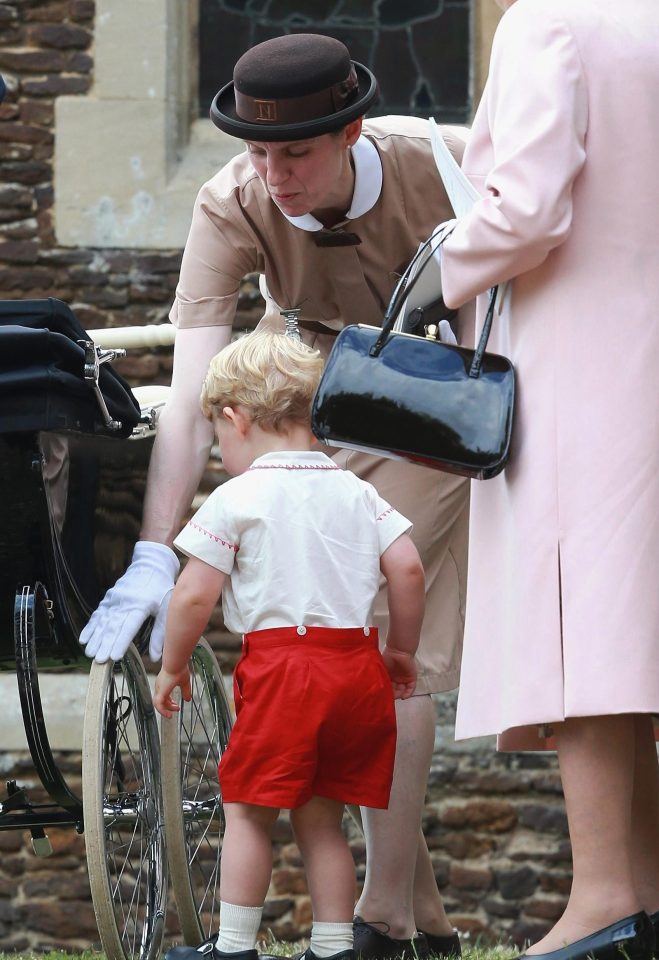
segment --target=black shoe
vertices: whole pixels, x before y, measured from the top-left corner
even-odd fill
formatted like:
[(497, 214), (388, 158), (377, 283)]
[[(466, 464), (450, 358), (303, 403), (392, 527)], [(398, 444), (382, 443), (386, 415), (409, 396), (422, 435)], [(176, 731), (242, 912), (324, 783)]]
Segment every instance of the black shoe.
[[(388, 935), (389, 926), (385, 923), (371, 924), (356, 915), (353, 919), (354, 945), (354, 950), (357, 960), (426, 960), (429, 956), (429, 948), (425, 934), (417, 933), (413, 938), (396, 939)], [(386, 927), (383, 932), (377, 927)]]
[[(326, 958), (322, 960), (356, 960), (354, 949), (348, 949), (336, 953)], [(304, 960), (319, 960), (309, 946), (304, 952), (304, 953), (297, 955)]]
[(639, 912), (612, 924), (563, 948), (545, 953), (532, 955), (522, 954), (517, 960), (652, 960), (654, 949), (654, 933), (652, 921), (645, 912)]
[(441, 936), (430, 934), (426, 932), (418, 931), (425, 936), (428, 946), (428, 952), (430, 957), (443, 958), (457, 958), (461, 957), (461, 947), (459, 937), (457, 931), (451, 935)]
[[(289, 957), (286, 957), (264, 954), (259, 955), (259, 960), (319, 960), (309, 946), (305, 951), (296, 953)], [(354, 950), (349, 949), (334, 954), (327, 958), (323, 958), (323, 960), (356, 960), (356, 956)]]
[(254, 949), (232, 952), (221, 951), (215, 946), (217, 937), (213, 937), (195, 947), (179, 946), (171, 948), (164, 956), (164, 960), (259, 960), (258, 951)]

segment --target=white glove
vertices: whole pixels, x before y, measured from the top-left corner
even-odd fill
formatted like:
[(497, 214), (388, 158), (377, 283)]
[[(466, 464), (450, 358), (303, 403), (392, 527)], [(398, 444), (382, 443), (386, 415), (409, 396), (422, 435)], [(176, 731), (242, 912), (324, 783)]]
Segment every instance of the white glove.
[(448, 320), (442, 318), (438, 325), (438, 333), (440, 341), (448, 344), (457, 345), (457, 341), (450, 324)]
[(149, 648), (149, 657), (155, 662), (161, 658), (164, 641), (165, 622), (169, 601), (180, 566), (179, 561), (172, 549), (163, 544), (150, 541), (138, 541), (135, 546), (131, 563), (125, 573), (106, 594), (80, 635), (79, 641), (85, 648), (86, 655), (100, 663), (110, 660), (117, 661), (122, 657), (147, 618), (152, 615), (155, 619), (151, 634)]

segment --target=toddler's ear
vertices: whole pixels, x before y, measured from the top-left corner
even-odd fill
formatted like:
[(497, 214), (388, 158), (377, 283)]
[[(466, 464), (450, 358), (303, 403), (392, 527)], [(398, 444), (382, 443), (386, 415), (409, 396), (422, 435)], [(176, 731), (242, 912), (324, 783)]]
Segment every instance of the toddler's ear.
[(233, 408), (229, 406), (225, 406), (222, 410), (222, 414), (225, 419), (231, 422), (241, 437), (245, 437), (249, 431), (251, 424), (250, 419), (240, 406)]

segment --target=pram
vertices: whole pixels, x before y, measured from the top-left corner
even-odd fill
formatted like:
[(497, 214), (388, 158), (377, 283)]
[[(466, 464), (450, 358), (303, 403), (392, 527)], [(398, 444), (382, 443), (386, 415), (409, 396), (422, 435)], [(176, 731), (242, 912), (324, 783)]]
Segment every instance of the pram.
[[(30, 830), (36, 855), (49, 855), (48, 827), (70, 826), (85, 834), (89, 879), (102, 947), (109, 960), (157, 960), (164, 935), (169, 873), (185, 942), (198, 943), (214, 928), (223, 805), (217, 782), (217, 765), (228, 738), (231, 716), (221, 675), (209, 645), (202, 639), (193, 656), (193, 697), (174, 721), (163, 725), (161, 738), (141, 655), (148, 644), (148, 622), (119, 663), (92, 664), (78, 643), (79, 632), (106, 591), (125, 570), (138, 537), (146, 474), (162, 397), (140, 403), (108, 363), (126, 351), (104, 348), (90, 339), (65, 303), (53, 299), (0, 302), (0, 500), (3, 516), (0, 538), (0, 671), (15, 671), (27, 741), (35, 770), (51, 800), (33, 803), (24, 787), (10, 780), (0, 804), (0, 830)], [(39, 678), (42, 671), (73, 671), (89, 672), (82, 747), (82, 798), (69, 787), (53, 756), (40, 695)]]

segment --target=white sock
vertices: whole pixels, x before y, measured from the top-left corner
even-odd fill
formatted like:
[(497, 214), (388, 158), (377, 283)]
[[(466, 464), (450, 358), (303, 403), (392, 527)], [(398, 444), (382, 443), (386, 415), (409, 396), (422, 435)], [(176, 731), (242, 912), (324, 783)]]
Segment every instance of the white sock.
[(242, 906), (220, 901), (220, 928), (216, 943), (216, 949), (225, 952), (238, 952), (255, 948), (257, 934), (261, 921), (263, 907)]
[(328, 958), (340, 952), (353, 949), (353, 922), (343, 923), (319, 922), (314, 921), (312, 926), (310, 947), (315, 956), (319, 958)]

